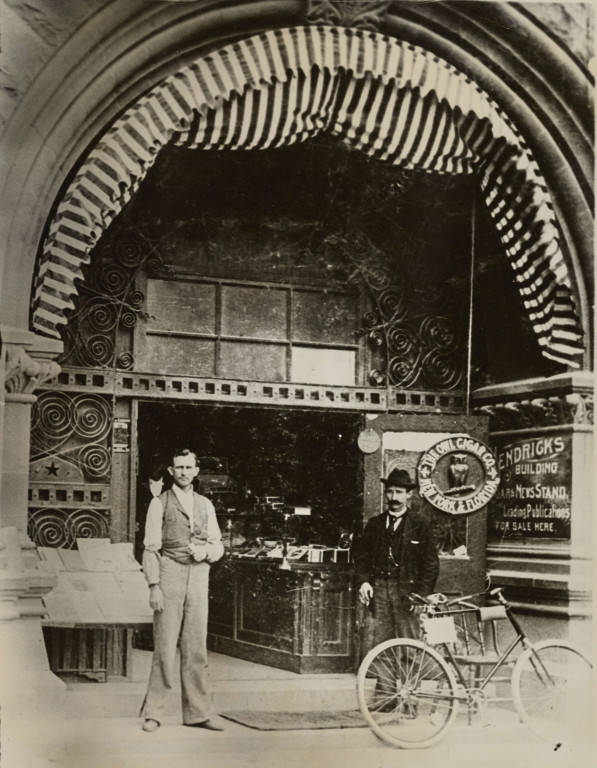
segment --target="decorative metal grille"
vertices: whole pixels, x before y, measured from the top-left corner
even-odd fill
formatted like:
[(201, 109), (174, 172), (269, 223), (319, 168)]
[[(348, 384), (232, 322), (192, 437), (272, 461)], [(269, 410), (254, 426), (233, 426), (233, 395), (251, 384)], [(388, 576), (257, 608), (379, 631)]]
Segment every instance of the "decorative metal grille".
[(142, 267), (150, 274), (166, 269), (160, 256), (156, 250), (156, 241), (151, 239), (149, 231), (140, 232), (135, 229), (128, 229), (113, 239), (109, 229), (94, 252), (92, 263), (88, 268), (85, 280), (81, 285), (75, 308), (63, 333), (65, 351), (59, 362), (64, 365), (80, 365), (84, 367), (130, 369), (134, 367), (134, 358), (131, 351), (131, 333), (143, 312), (144, 294), (135, 287), (135, 276)]
[(450, 285), (442, 285), (438, 277), (424, 274), (417, 258), (409, 259), (397, 257), (391, 268), (386, 257), (375, 249), (365, 236), (357, 237), (349, 242), (339, 238), (328, 238), (328, 244), (345, 252), (353, 267), (353, 279), (361, 280), (372, 298), (374, 308), (363, 316), (361, 333), (365, 334), (379, 366), (370, 370), (369, 381), (374, 386), (392, 385), (401, 389), (419, 389), (437, 391), (455, 390), (463, 385), (465, 366), (465, 334), (462, 319), (462, 295)]
[(29, 511), (28, 524), (28, 534), (31, 540), (38, 546), (70, 549), (74, 547), (78, 538), (107, 538), (109, 534), (109, 512), (105, 510), (89, 509), (84, 508), (72, 510), (53, 508), (43, 508)]
[[(74, 396), (66, 393), (49, 391), (41, 394), (33, 408), (31, 438), (32, 481), (53, 478), (57, 481), (67, 479), (68, 465), (72, 465), (73, 471), (80, 470), (83, 480), (96, 481), (109, 477), (111, 468), (111, 456), (109, 439), (112, 423), (112, 407), (110, 401), (101, 396), (84, 393)], [(40, 473), (41, 459), (46, 473)], [(75, 481), (75, 474), (68, 476), (70, 482)]]
[(35, 545), (68, 548), (75, 547), (77, 538), (109, 536), (110, 518), (107, 506), (110, 502), (111, 448), (110, 443), (113, 418), (111, 401), (102, 395), (86, 392), (75, 394), (57, 391), (45, 391), (39, 395), (32, 414), (28, 533)]

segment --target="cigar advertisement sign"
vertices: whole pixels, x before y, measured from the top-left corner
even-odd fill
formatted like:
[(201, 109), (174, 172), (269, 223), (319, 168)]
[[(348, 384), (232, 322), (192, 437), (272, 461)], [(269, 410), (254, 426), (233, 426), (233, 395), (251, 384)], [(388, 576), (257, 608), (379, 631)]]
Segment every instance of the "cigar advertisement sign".
[(469, 514), (482, 508), (492, 499), (498, 488), (500, 481), (494, 456), (490, 448), (480, 441), (466, 435), (456, 435), (440, 440), (422, 454), (417, 467), (417, 476), (420, 495), (435, 507), (443, 512), (453, 515)]
[(488, 523), (490, 539), (494, 541), (517, 538), (566, 539), (570, 538), (571, 496), (571, 436), (558, 434), (519, 438), (503, 438), (496, 447), (498, 469), (501, 480), (500, 486), (491, 505)]

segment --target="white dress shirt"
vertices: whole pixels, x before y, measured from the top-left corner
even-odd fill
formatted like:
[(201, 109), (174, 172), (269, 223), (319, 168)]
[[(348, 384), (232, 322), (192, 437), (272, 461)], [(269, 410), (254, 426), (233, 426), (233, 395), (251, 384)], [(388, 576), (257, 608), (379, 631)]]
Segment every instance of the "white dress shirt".
[(392, 521), (393, 528), (393, 532), (396, 532), (407, 510), (406, 506), (398, 513), (393, 513), (388, 511), (386, 518), (386, 529), (389, 529), (390, 525), (390, 521)]
[[(172, 489), (180, 503), (184, 513), (189, 518), (191, 530), (191, 540), (189, 548), (195, 560), (199, 561), (204, 559), (209, 563), (215, 562), (221, 558), (224, 552), (221, 534), (213, 504), (207, 499), (203, 497), (207, 515), (207, 540), (193, 539), (194, 525), (193, 515), (194, 505), (194, 496), (192, 488), (186, 493), (173, 484)], [(154, 497), (149, 504), (145, 526), (143, 565), (143, 569), (146, 579), (150, 585), (159, 584), (160, 574), (160, 552), (162, 544), (163, 507), (159, 497)]]

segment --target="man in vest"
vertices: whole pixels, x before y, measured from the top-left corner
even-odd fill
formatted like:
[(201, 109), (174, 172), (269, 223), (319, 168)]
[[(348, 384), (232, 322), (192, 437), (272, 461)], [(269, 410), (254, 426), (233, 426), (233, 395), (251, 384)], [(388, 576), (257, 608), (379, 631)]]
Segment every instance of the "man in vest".
[(369, 608), (369, 616), (366, 620), (367, 637), (364, 642), (363, 654), (380, 642), (395, 637), (419, 637), (418, 621), (413, 613), (409, 595), (413, 593), (426, 595), (432, 592), (439, 572), (439, 559), (429, 519), (423, 511), (413, 508), (413, 490), (415, 486), (406, 470), (394, 468), (383, 482), (385, 489), (385, 512), (372, 518), (367, 522), (361, 537), (355, 548), (354, 558), (359, 588), (358, 593), (360, 601)]
[(145, 528), (143, 570), (150, 588), (149, 602), (154, 614), (154, 650), (148, 687), (142, 711), (144, 717), (143, 730), (153, 732), (159, 727), (165, 712), (167, 694), (173, 687), (177, 645), (180, 644), (180, 667), (183, 725), (222, 731), (222, 725), (210, 718), (210, 700), (207, 688), (207, 651), (208, 585), (210, 566), (224, 555), (221, 535), (213, 505), (207, 498), (194, 492), (193, 481), (199, 471), (196, 454), (186, 448), (175, 451), (168, 470), (174, 480), (172, 488), (153, 498), (148, 509)]

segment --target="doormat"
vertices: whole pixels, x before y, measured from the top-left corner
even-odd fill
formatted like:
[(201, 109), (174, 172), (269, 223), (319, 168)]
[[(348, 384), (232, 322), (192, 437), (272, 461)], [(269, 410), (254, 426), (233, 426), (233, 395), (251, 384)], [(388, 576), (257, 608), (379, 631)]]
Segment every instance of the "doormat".
[(219, 713), (221, 717), (228, 719), (250, 728), (261, 730), (301, 730), (367, 727), (360, 710), (338, 711), (329, 710), (319, 711), (297, 712), (283, 711), (279, 712), (234, 710)]

